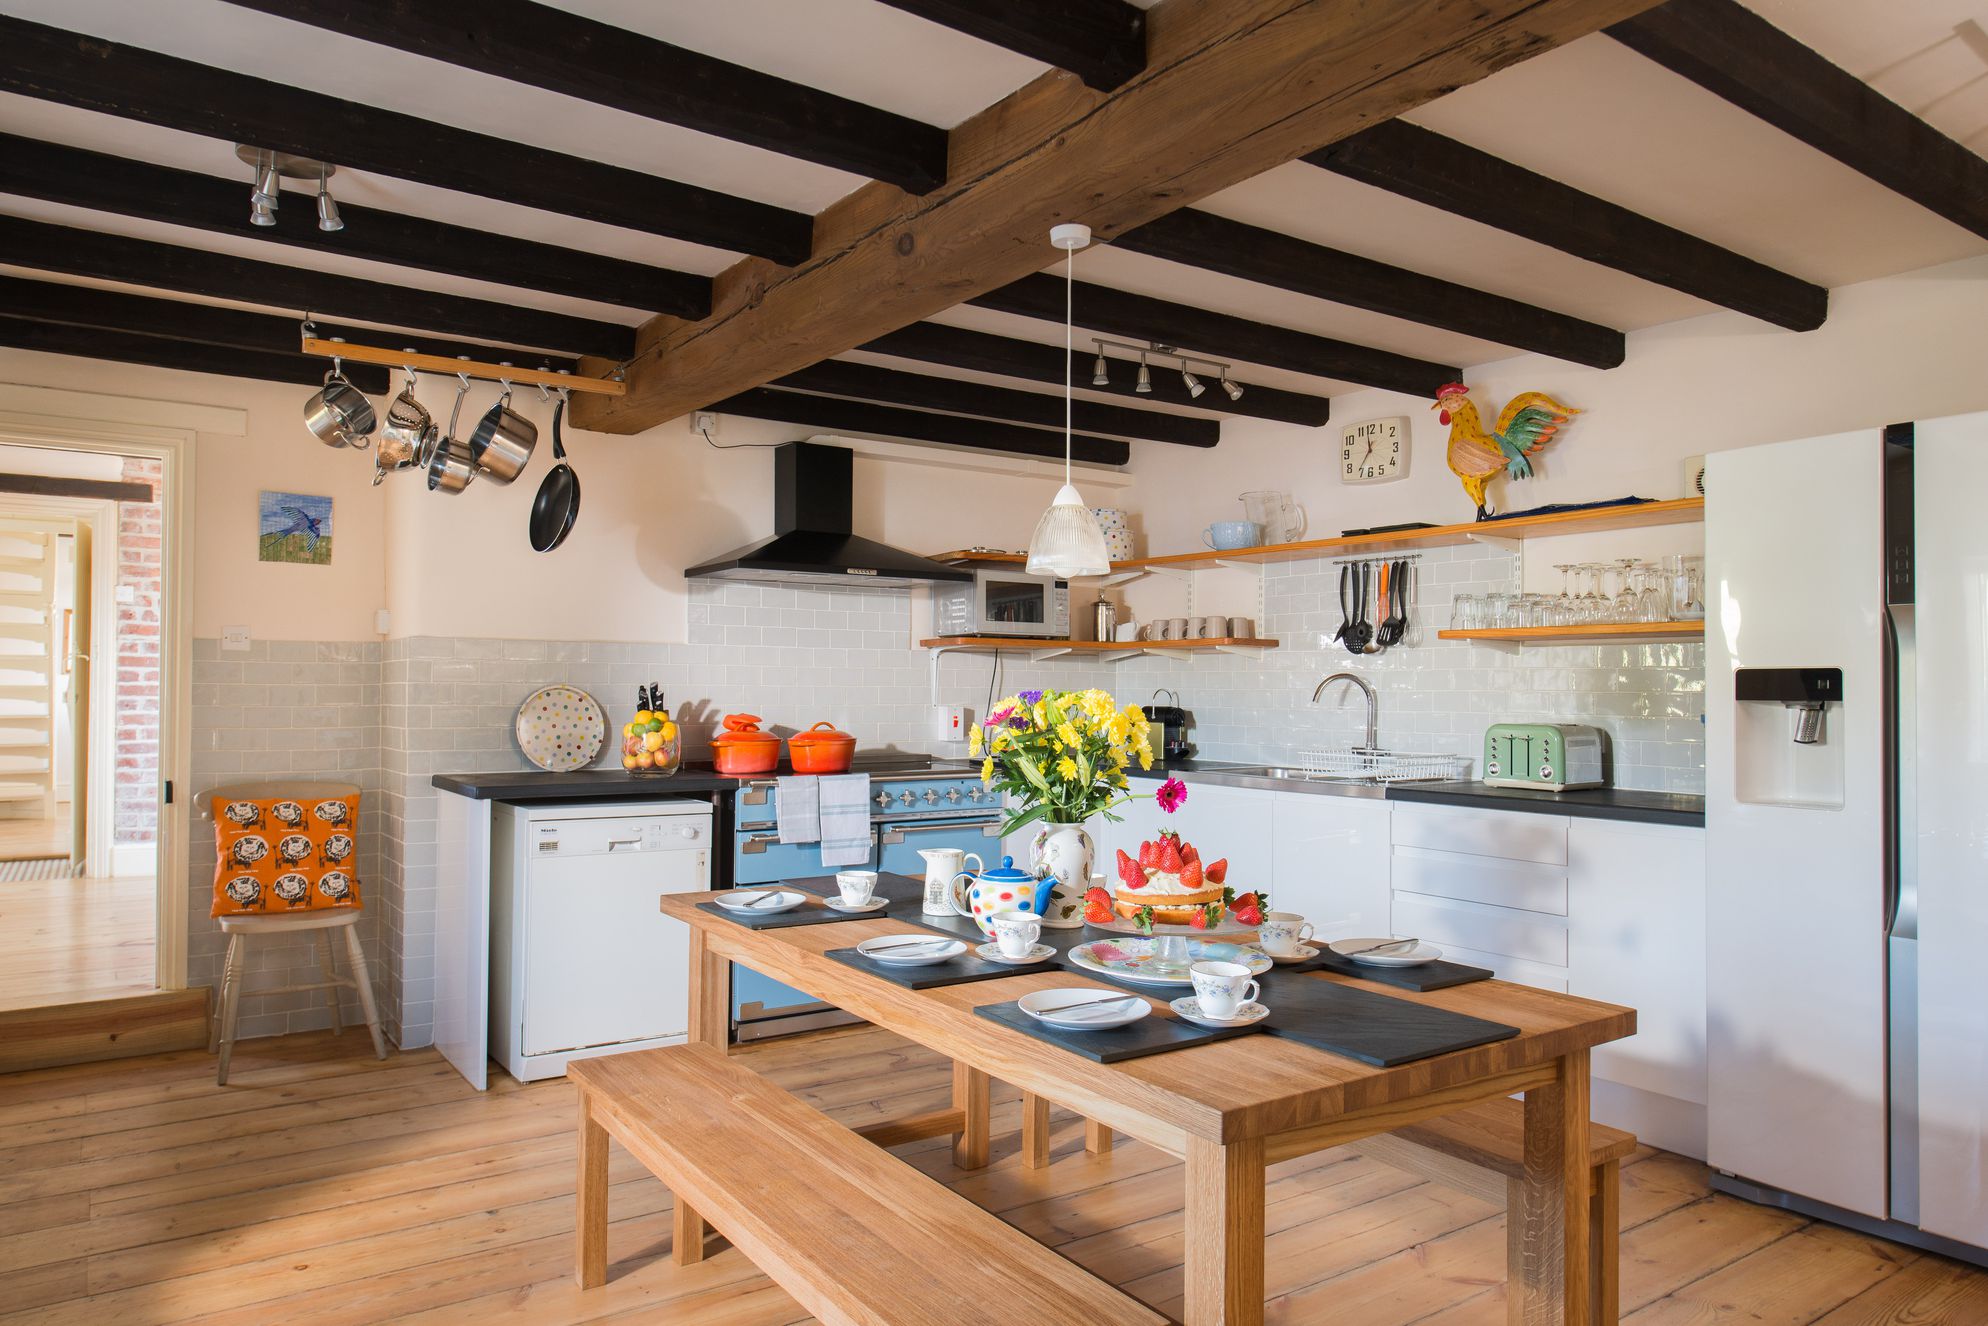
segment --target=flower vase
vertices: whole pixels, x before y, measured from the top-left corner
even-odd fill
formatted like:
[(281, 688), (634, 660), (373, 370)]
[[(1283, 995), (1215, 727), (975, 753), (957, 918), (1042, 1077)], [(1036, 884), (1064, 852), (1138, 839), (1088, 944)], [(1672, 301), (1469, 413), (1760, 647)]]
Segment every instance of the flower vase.
[(1038, 830), (1032, 844), (1031, 863), (1037, 878), (1054, 877), (1054, 882), (1048, 900), (1042, 911), (1042, 923), (1045, 928), (1072, 929), (1082, 928), (1083, 897), (1089, 886), (1095, 858), (1095, 846), (1081, 823), (1049, 823)]

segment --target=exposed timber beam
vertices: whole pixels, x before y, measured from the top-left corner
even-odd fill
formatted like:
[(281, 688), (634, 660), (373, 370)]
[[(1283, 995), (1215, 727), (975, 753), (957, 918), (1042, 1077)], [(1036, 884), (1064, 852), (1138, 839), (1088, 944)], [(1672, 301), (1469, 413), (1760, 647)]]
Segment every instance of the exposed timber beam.
[(711, 278), (345, 202), (339, 204), (346, 228), (330, 234), (319, 230), (308, 198), (292, 198), (292, 206), (276, 209), (274, 227), (248, 224), (243, 181), (0, 133), (0, 192), (397, 265), (686, 317), (703, 317), (710, 311)]
[[(298, 320), (279, 315), (89, 287), (0, 275), (0, 316), (46, 323), (154, 336), (275, 355), (298, 354), (300, 339)], [(422, 354), (511, 363), (521, 368), (575, 372), (576, 361), (523, 349), (440, 339), (432, 336), (321, 322), (315, 322), (317, 336), (369, 345), (381, 344)]]
[[(831, 360), (775, 380), (771, 386), (1061, 428), (1065, 416), (1062, 396), (901, 371), (868, 364)], [(1213, 447), (1219, 440), (1219, 421), (1080, 400), (1071, 403), (1073, 427), (1089, 431), (1201, 447)]]
[(1111, 91), (1139, 72), (1145, 62), (1145, 13), (1122, 0), (1001, 0), (1000, 4), (979, 0), (883, 0), (886, 4), (1078, 75), (1087, 85), (1102, 91)]
[[(935, 413), (771, 388), (756, 388), (712, 403), (712, 410), (760, 419), (888, 437), (914, 439), (970, 448), (1058, 459), (1064, 455), (1063, 433), (983, 419)], [(1076, 460), (1122, 466), (1130, 459), (1128, 442), (1079, 434), (1071, 440), (1071, 453)]]
[(306, 156), (338, 165), (788, 263), (809, 255), (811, 217), (788, 210), (694, 186), (202, 64), (7, 16), (0, 16), (0, 89), (213, 138)]
[[(1066, 357), (1061, 347), (928, 322), (918, 322), (866, 343), (859, 348), (875, 353), (963, 369), (1056, 384), (1064, 382)], [(1112, 359), (1111, 378), (1106, 386), (1090, 384), (1093, 356), (1079, 349), (1067, 361), (1074, 381), (1087, 384), (1087, 389), (1167, 404), (1188, 406), (1231, 415), (1270, 419), (1311, 427), (1323, 426), (1330, 419), (1331, 403), (1327, 397), (1302, 394), (1231, 378), (1246, 386), (1242, 399), (1234, 401), (1215, 391), (1193, 398), (1177, 375), (1154, 374), (1151, 393), (1137, 393), (1132, 365)]]
[(1416, 125), (1393, 119), (1305, 156), (1311, 164), (1592, 261), (1800, 332), (1820, 326), (1827, 312), (1827, 290), (1635, 212)]
[[(1224, 361), (1242, 361), (1432, 398), (1440, 386), (1462, 376), (1459, 368), (1080, 281), (1074, 287), (1074, 322), (1080, 328), (1167, 344)], [(1037, 274), (970, 299), (973, 305), (1017, 315), (1060, 321), (1064, 314), (1064, 281), (1048, 274)]]
[(1670, 0), (1666, 3), (1608, 29), (1608, 34), (1638, 52), (1925, 208), (1978, 235), (1988, 237), (1988, 161), (1734, 0)]
[(150, 483), (0, 472), (0, 492), (50, 496), (75, 497), (118, 502), (151, 503), (156, 501), (155, 491)]
[(633, 329), (619, 324), (538, 311), (505, 303), (415, 290), (404, 286), (243, 259), (229, 255), (9, 217), (0, 217), (0, 254), (12, 265), (298, 310), (320, 312), (385, 324), (590, 353), (613, 359), (626, 355), (633, 344)]
[(1596, 323), (1196, 209), (1182, 209), (1117, 236), (1114, 247), (1372, 311), (1597, 368), (1616, 368), (1625, 358), (1624, 333)]
[(1042, 269), (1053, 256), (1046, 233), (1058, 221), (1083, 221), (1103, 240), (1648, 7), (1652, 0), (1480, 0), (1461, 8), (1449, 0), (1399, 0), (1386, 4), (1348, 4), (1340, 0), (1168, 0), (1148, 13), (1147, 66), (1120, 89), (1102, 94), (1061, 73), (1046, 74), (951, 132), (948, 184), (920, 198), (875, 182), (855, 191), (815, 218), (813, 257), (790, 271), (753, 259), (736, 264), (715, 280), (713, 316), (696, 324), (662, 317), (645, 325), (624, 397), (575, 402), (577, 427), (633, 433), (820, 361)]
[[(299, 353), (274, 354), (190, 341), (0, 316), (0, 345), (20, 349), (316, 387), (321, 383), (326, 371), (325, 361)], [(347, 377), (363, 391), (377, 396), (389, 390), (389, 374), (384, 370), (361, 365), (348, 367)]]
[(919, 194), (939, 184), (946, 173), (946, 133), (938, 127), (531, 0), (478, 0), (472, 5), (439, 5), (430, 0), (230, 0), (237, 5), (510, 80), (876, 179)]

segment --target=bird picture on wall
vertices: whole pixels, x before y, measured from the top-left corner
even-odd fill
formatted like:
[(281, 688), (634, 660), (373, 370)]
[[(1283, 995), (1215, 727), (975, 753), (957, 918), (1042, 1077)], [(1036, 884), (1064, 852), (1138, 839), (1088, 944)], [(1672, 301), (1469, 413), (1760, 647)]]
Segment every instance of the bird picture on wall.
[(1534, 473), (1530, 457), (1544, 448), (1579, 410), (1560, 403), (1544, 392), (1526, 392), (1513, 397), (1499, 414), (1495, 428), (1487, 430), (1465, 384), (1451, 383), (1439, 388), (1433, 408), (1441, 410), (1440, 421), (1450, 428), (1446, 460), (1475, 504), (1479, 521), (1493, 516), (1486, 499), (1489, 481), (1502, 471), (1512, 480), (1523, 480)]

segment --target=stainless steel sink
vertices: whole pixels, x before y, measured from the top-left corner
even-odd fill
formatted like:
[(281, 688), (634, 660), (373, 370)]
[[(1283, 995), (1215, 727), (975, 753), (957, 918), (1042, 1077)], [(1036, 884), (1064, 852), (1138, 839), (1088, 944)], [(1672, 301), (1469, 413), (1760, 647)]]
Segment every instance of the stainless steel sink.
[(1309, 769), (1276, 766), (1263, 766), (1234, 771), (1280, 780), (1367, 785), (1382, 783), (1381, 779), (1371, 775), (1339, 774), (1327, 773)]

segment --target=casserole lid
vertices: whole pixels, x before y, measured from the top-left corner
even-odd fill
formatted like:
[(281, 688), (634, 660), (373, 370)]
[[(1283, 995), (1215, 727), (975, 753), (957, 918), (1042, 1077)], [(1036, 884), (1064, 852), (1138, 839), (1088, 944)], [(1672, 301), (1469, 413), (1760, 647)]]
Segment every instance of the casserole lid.
[(757, 726), (760, 720), (757, 715), (743, 714), (732, 714), (723, 719), (724, 730), (712, 739), (711, 745), (715, 747), (732, 748), (747, 748), (766, 745), (778, 746), (780, 739), (774, 734), (760, 731)]
[(855, 739), (852, 735), (838, 730), (826, 721), (816, 722), (808, 731), (796, 733), (788, 739), (790, 747), (803, 747), (826, 746), (847, 743), (853, 744)]

